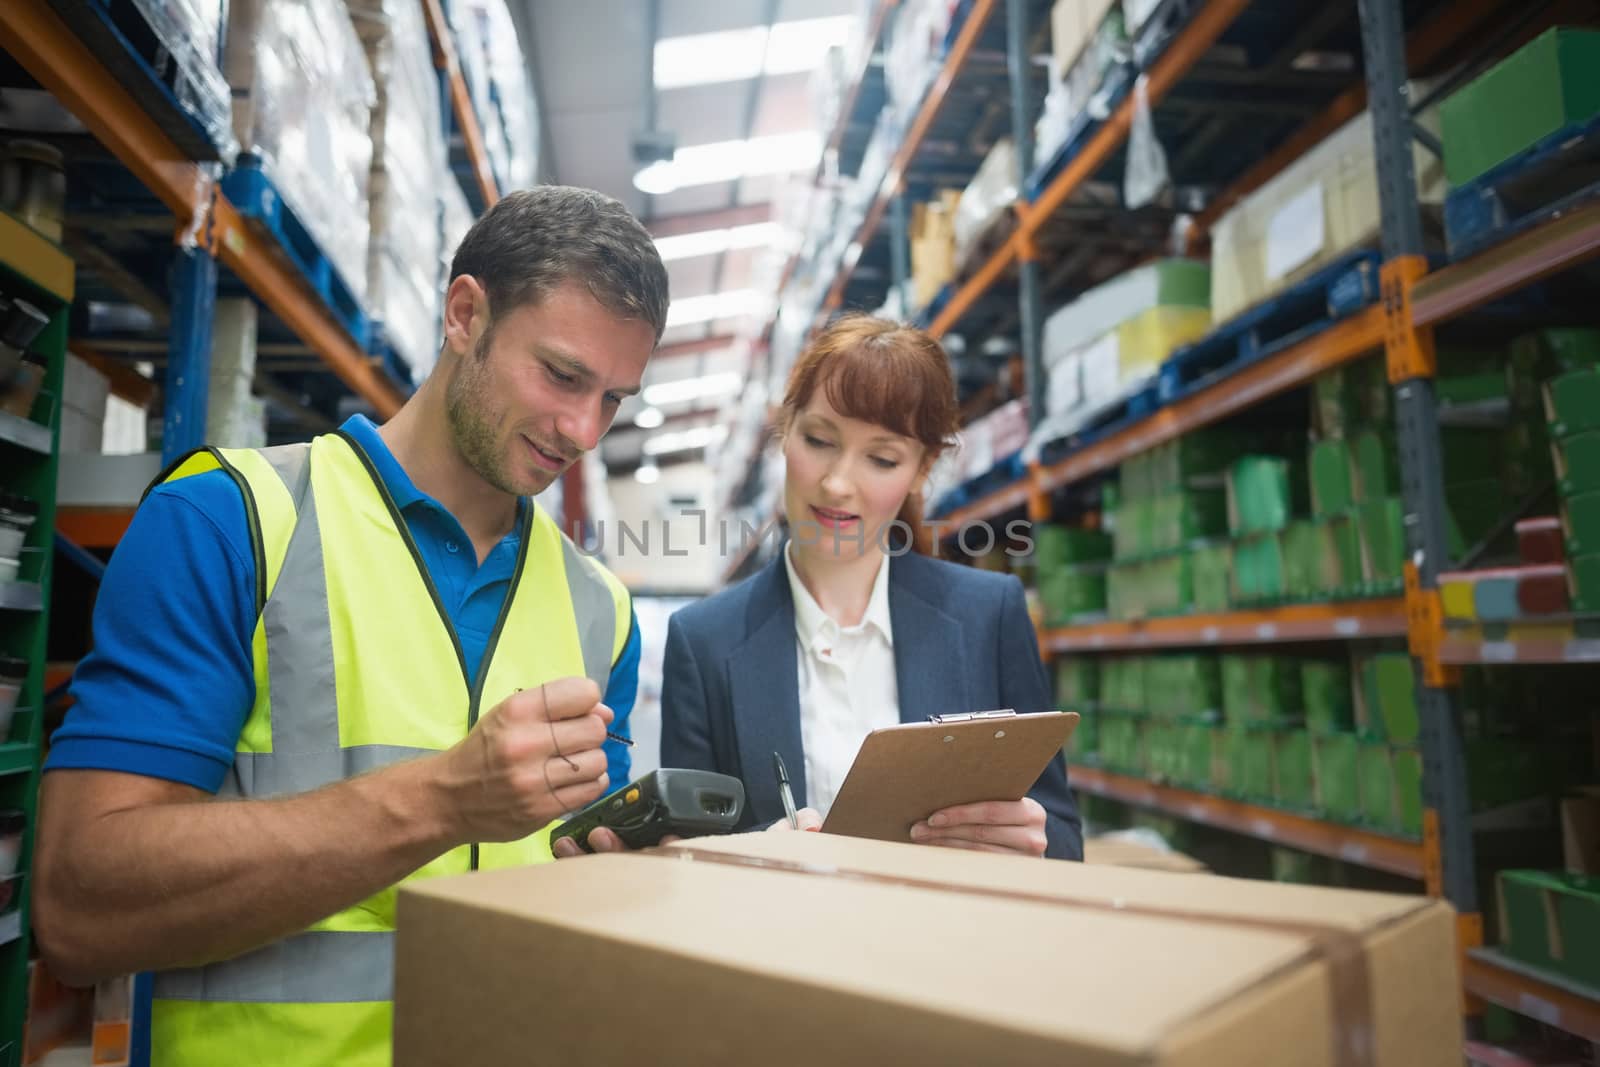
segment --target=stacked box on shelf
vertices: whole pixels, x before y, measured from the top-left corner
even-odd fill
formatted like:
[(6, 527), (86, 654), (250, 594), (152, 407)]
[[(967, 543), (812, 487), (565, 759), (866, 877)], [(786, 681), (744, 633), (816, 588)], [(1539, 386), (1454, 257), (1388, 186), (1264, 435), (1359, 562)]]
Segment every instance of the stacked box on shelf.
[(1111, 554), (1111, 538), (1102, 531), (1077, 529), (1048, 524), (1034, 528), (1033, 532), (1038, 586), (1048, 625), (1060, 625), (1080, 616), (1105, 613), (1107, 604), (1107, 581), (1104, 563)]
[(956, 270), (954, 221), (960, 190), (940, 190), (937, 199), (914, 204), (910, 232), (910, 254), (912, 277), (912, 308), (924, 309), (944, 286), (955, 277)]
[(1499, 872), (1501, 949), (1513, 958), (1564, 977), (1600, 991), (1600, 917), (1600, 876), (1564, 872), (1527, 870), (1508, 870)]
[(1053, 59), (1048, 79), (1050, 87), (1035, 132), (1038, 157), (1048, 157), (1065, 142), (1079, 117), (1102, 88), (1110, 71), (1125, 58), (1128, 45), (1122, 6), (1113, 0), (1056, 0), (1051, 13)]
[[(1212, 314), (1219, 324), (1327, 266), (1345, 252), (1376, 243), (1381, 221), (1371, 113), (1362, 113), (1227, 212), (1212, 229), (1213, 269)], [(1413, 151), (1419, 197), (1423, 203), (1439, 203), (1444, 192), (1442, 166), (1418, 144)], [(1436, 113), (1429, 111), (1418, 117), (1422, 124), (1437, 132)]]
[(1302, 811), (1313, 809), (1316, 803), (1313, 746), (1313, 737), (1309, 731), (1301, 729), (1287, 729), (1275, 733), (1273, 741), (1274, 800), (1279, 806)]
[(1070, 655), (1057, 658), (1055, 665), (1055, 698), (1061, 710), (1071, 711), (1097, 707), (1101, 701), (1101, 661), (1093, 657), (1078, 655)]
[(1302, 701), (1307, 729), (1318, 734), (1346, 733), (1353, 730), (1355, 726), (1349, 665), (1345, 658), (1335, 659), (1306, 659), (1301, 662), (1300, 669)]
[(1580, 613), (1600, 613), (1600, 448), (1595, 447), (1600, 440), (1600, 331), (1574, 331), (1553, 337), (1549, 331), (1535, 343), (1548, 352), (1557, 352), (1561, 373), (1547, 382), (1543, 389), (1543, 407), (1548, 424), (1552, 456), (1556, 473), (1572, 609)]
[(1312, 742), (1313, 765), (1316, 788), (1316, 807), (1329, 818), (1339, 822), (1356, 823), (1360, 821), (1363, 813), (1359, 774), (1361, 742), (1355, 734), (1314, 735)]
[(1172, 653), (1144, 659), (1143, 682), (1145, 693), (1145, 709), (1153, 716), (1169, 719), (1198, 719), (1210, 722), (1220, 718), (1222, 710), (1222, 684), (1219, 657), (1210, 653), (1192, 654)]
[(1445, 171), (1452, 186), (1464, 185), (1569, 125), (1584, 122), (1600, 112), (1600, 32), (1569, 27), (1553, 27), (1447, 98), (1440, 107)]
[(1224, 543), (1199, 546), (1190, 552), (1193, 601), (1194, 611), (1204, 613), (1220, 613), (1228, 611), (1232, 604), (1231, 587), (1233, 571), (1233, 551), (1230, 545)]
[(1042, 330), (1042, 357), (1048, 376), (1045, 415), (1034, 435), (1045, 441), (1078, 428), (1084, 418), (1112, 402), (1139, 381), (1153, 374), (1174, 348), (1202, 336), (1209, 329), (1210, 275), (1208, 264), (1194, 260), (1170, 259), (1151, 263), (1118, 276), (1086, 292), (1048, 317)]
[(242, 152), (254, 156), (284, 202), (291, 207), (356, 299), (366, 298), (369, 236), (369, 184), (373, 155), (370, 127), (375, 92), (364, 51), (342, 0), (262, 0), (231, 6), (222, 68), (233, 94), (233, 131)]
[(1241, 730), (1253, 728), (1297, 725), (1303, 718), (1303, 702), (1299, 660), (1289, 656), (1252, 654), (1224, 654), (1220, 659), (1222, 698), (1226, 724), (1231, 729)]
[(229, 5), (219, 0), (133, 0), (132, 6), (139, 12), (146, 28), (159, 40), (166, 62), (173, 70), (165, 72), (181, 109), (199, 126), (225, 166), (232, 163), (239, 146), (232, 131), (229, 87), (218, 64), (222, 56), (223, 25)]
[(376, 88), (376, 101), (371, 120), (372, 162), (370, 177), (370, 242), (367, 260), (368, 287), (367, 306), (382, 326), (384, 338), (405, 365), (414, 383), (420, 383), (431, 370), (440, 349), (440, 297), (435, 266), (441, 256), (442, 233), (436, 178), (448, 164), (437, 72), (420, 6), (407, 0), (347, 0), (352, 20), (367, 52)]

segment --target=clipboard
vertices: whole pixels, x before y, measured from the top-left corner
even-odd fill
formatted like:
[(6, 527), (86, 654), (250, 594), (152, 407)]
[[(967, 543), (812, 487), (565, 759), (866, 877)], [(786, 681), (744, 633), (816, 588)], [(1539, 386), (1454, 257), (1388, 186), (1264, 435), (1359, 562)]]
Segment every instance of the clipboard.
[(1020, 715), (1010, 709), (931, 717), (927, 723), (903, 723), (873, 731), (865, 738), (824, 822), (822, 832), (887, 841), (910, 842), (910, 827), (934, 812), (953, 805), (990, 800), (1020, 800), (1067, 743), (1080, 717), (1076, 712), (1055, 711)]

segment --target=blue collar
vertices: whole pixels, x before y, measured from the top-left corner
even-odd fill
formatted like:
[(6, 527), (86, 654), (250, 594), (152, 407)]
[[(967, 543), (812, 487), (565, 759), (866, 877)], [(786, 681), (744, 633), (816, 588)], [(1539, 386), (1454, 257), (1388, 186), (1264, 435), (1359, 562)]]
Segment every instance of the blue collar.
[[(388, 447), (381, 435), (378, 426), (364, 413), (351, 414), (340, 429), (352, 438), (367, 455), (397, 508), (404, 511), (414, 505), (427, 505), (449, 514), (448, 509), (418, 488)], [(525, 497), (517, 500), (517, 514), (512, 533), (513, 537), (520, 526), (527, 501)]]

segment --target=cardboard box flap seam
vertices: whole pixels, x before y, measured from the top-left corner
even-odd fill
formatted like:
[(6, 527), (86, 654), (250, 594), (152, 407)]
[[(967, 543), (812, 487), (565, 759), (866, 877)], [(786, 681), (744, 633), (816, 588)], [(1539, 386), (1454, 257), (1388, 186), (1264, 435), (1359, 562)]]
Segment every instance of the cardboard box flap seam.
[[(1252, 983), (1252, 987), (1264, 986), (1308, 963), (1325, 965), (1328, 970), (1333, 1040), (1332, 1061), (1337, 1067), (1354, 1067), (1372, 1062), (1375, 1042), (1371, 984), (1362, 935), (1330, 924), (1256, 916), (1233, 916), (1141, 904), (1121, 900), (1069, 897), (1020, 890), (965, 887), (931, 879), (889, 875), (800, 861), (736, 855), (679, 845), (668, 848), (646, 850), (646, 854), (745, 868), (854, 880), (872, 884), (996, 898), (1061, 907), (1071, 907), (1290, 935), (1305, 939), (1305, 952)], [(1399, 924), (1430, 903), (1423, 901), (1417, 908), (1392, 915), (1376, 924), (1377, 931)]]

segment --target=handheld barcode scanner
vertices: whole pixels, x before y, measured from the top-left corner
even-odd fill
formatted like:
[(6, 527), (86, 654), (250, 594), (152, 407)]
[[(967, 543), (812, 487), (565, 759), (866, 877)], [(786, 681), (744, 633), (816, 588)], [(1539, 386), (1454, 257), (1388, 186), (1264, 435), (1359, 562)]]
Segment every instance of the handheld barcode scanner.
[(735, 777), (701, 770), (663, 768), (652, 772), (586, 807), (552, 832), (551, 843), (570, 836), (585, 852), (593, 852), (586, 839), (593, 829), (603, 826), (613, 831), (631, 849), (656, 846), (664, 836), (691, 837), (727, 833), (736, 827), (744, 813), (745, 793), (742, 782)]

